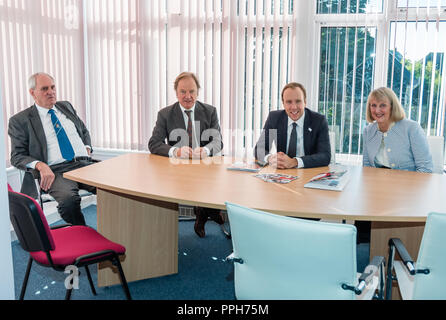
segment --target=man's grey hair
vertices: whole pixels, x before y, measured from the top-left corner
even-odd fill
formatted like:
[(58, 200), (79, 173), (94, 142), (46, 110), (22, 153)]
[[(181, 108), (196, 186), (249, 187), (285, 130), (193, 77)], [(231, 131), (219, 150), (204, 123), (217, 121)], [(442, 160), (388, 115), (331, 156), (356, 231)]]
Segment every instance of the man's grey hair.
[(36, 81), (37, 77), (41, 75), (45, 75), (49, 77), (54, 81), (56, 80), (50, 75), (46, 73), (42, 72), (38, 72), (30, 76), (29, 80), (28, 81), (28, 85), (29, 89), (35, 89), (36, 85)]

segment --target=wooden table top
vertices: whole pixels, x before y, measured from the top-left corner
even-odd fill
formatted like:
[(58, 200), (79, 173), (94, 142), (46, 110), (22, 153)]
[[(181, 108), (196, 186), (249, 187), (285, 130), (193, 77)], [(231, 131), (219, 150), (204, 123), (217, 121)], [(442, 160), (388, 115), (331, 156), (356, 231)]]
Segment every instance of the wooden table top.
[(446, 175), (431, 174), (393, 170), (349, 166), (350, 180), (342, 192), (303, 188), (304, 184), (317, 174), (328, 171), (328, 167), (305, 169), (277, 170), (267, 167), (261, 170), (260, 173), (274, 172), (299, 176), (298, 179), (288, 184), (267, 183), (253, 176), (255, 173), (226, 170), (234, 160), (228, 157), (216, 157), (203, 160), (177, 160), (150, 154), (127, 154), (66, 173), (65, 178), (95, 186), (101, 189), (141, 197), (187, 205), (194, 205), (224, 209), (226, 201), (287, 216), (308, 217), (335, 219), (381, 221), (425, 221), (427, 214), (433, 211), (446, 213)]

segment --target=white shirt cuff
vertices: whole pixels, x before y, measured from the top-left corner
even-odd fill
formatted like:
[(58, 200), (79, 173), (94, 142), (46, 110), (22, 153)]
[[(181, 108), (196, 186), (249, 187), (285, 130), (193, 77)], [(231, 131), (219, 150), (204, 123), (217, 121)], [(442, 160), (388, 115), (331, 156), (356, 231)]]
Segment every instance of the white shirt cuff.
[(169, 149), (168, 156), (171, 158), (175, 157), (174, 153), (175, 149), (177, 149), (176, 147), (172, 147)]
[(26, 167), (31, 169), (35, 169), (36, 165), (39, 161), (35, 160), (37, 161), (34, 161), (30, 163), (27, 164)]
[(297, 157), (296, 157), (298, 164), (297, 168), (304, 168), (304, 164), (302, 159)]

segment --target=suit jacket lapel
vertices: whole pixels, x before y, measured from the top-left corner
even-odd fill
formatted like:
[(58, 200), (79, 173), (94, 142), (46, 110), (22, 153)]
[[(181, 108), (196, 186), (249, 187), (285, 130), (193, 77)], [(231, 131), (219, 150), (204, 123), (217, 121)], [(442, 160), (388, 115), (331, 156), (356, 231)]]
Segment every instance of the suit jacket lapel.
[(181, 108), (179, 104), (179, 102), (178, 102), (174, 104), (173, 109), (173, 114), (174, 128), (178, 128), (185, 129), (186, 131), (186, 127), (183, 114)]
[(76, 125), (76, 119), (77, 121), (75, 114), (69, 110), (68, 109), (66, 106), (60, 103), (56, 103), (56, 105), (55, 105), (58, 109), (59, 110), (68, 118)]
[(287, 147), (288, 117), (285, 110), (284, 109), (281, 115), (280, 114), (281, 119), (279, 121), (279, 126), (277, 136), (278, 134), (277, 141), (277, 152), (283, 151), (282, 152), (286, 153)]
[(203, 108), (200, 102), (196, 101), (195, 110), (194, 121), (196, 122), (195, 125), (195, 137), (196, 137), (199, 144), (201, 144), (201, 133), (206, 129), (204, 125), (203, 124), (203, 120), (205, 119), (205, 115), (203, 111)]
[(43, 159), (46, 163), (48, 158), (47, 151), (47, 143), (44, 130), (37, 107), (35, 105), (31, 107), (31, 110), (29, 115), (29, 119), (34, 130), (35, 134), (39, 141), (41, 146), (36, 146), (38, 149), (43, 151), (44, 159)]
[(306, 155), (310, 154), (311, 153), (312, 137), (312, 121), (311, 114), (309, 110), (310, 109), (305, 108), (305, 115), (303, 133), (304, 147), (304, 151)]

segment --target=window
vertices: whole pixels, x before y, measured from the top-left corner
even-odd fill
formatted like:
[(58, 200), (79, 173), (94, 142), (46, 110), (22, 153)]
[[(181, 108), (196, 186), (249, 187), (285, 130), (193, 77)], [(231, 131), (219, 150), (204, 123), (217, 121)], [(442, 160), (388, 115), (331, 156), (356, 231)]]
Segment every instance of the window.
[(397, 7), (400, 8), (407, 8), (405, 7), (414, 8), (425, 8), (430, 7), (434, 8), (438, 6), (446, 6), (446, 0), (398, 0)]
[(387, 86), (393, 89), (399, 97), (407, 117), (418, 122), (428, 135), (441, 135), (444, 127), (444, 94), (444, 80), (445, 64), (444, 55), (446, 51), (446, 21), (436, 22), (430, 21), (418, 23), (414, 22), (392, 22), (390, 30), (390, 43)]
[(360, 154), (360, 140), (365, 117), (365, 102), (370, 91), (373, 86), (373, 74), (375, 62), (375, 50), (376, 28), (356, 27), (322, 27), (321, 32), (321, 43), (319, 77), (319, 100), (318, 111), (326, 115), (331, 131), (334, 131), (339, 139), (337, 145), (339, 153)]
[(383, 12), (383, 0), (317, 0), (317, 14), (345, 14), (362, 13)]
[[(444, 57), (446, 50), (446, 1), (420, 0), (381, 1), (353, 0), (316, 0), (317, 29), (321, 39), (318, 44), (319, 57), (318, 72), (318, 110), (327, 116), (330, 127), (336, 134), (336, 152), (341, 153), (362, 155), (361, 135), (366, 124), (365, 115), (367, 97), (374, 88), (385, 86), (392, 88), (399, 97), (406, 112), (407, 117), (420, 123), (426, 134), (444, 136), (445, 117), (446, 71)], [(353, 20), (347, 16), (352, 13), (358, 13)]]

